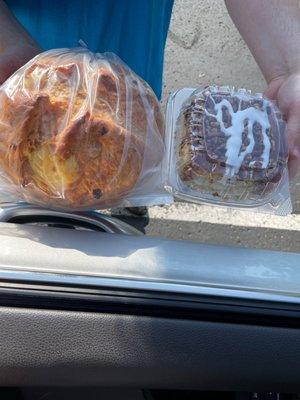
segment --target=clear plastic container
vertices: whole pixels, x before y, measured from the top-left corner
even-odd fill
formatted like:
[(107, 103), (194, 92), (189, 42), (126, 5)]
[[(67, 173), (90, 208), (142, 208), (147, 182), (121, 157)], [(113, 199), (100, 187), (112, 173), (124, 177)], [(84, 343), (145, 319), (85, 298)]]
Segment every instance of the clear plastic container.
[(252, 95), (249, 90), (226, 87), (209, 86), (196, 89), (192, 88), (184, 88), (170, 96), (167, 109), (167, 126), (168, 154), (166, 160), (166, 187), (176, 198), (197, 203), (207, 203), (249, 209), (281, 215), (291, 214), (292, 208), (289, 191), (288, 168), (288, 148), (285, 124), (276, 105), (259, 94)]

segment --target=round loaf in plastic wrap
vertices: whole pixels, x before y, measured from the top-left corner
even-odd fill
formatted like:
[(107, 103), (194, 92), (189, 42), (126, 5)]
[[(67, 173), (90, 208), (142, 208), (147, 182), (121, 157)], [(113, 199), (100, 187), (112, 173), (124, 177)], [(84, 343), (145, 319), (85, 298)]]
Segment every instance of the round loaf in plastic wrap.
[(164, 151), (164, 142), (163, 138), (164, 122), (158, 101), (149, 86), (134, 73), (113, 54), (94, 54), (83, 48), (71, 50), (63, 49), (50, 51), (40, 54), (18, 71), (1, 86), (0, 93), (0, 175), (13, 186), (17, 198), (47, 207), (67, 209), (92, 209), (109, 207), (121, 203), (126, 197), (137, 193), (153, 183), (153, 176), (159, 167)]

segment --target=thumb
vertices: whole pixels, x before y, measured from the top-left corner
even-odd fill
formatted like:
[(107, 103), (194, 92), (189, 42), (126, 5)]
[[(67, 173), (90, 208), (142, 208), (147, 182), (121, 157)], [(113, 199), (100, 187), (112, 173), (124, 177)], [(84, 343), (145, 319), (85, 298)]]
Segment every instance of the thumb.
[(290, 112), (288, 118), (287, 125), (287, 129), (289, 149), (289, 167), (290, 177), (293, 178), (296, 174), (300, 166), (300, 117), (299, 113), (295, 112)]
[(270, 99), (271, 100), (276, 101), (277, 99), (278, 92), (280, 88), (284, 82), (286, 78), (285, 76), (278, 76), (270, 81), (265, 91), (264, 92), (264, 96)]
[(16, 70), (17, 70), (16, 64), (14, 60), (6, 55), (7, 54), (1, 54), (0, 57), (0, 85), (2, 85), (9, 76)]
[(31, 45), (23, 45), (21, 46), (15, 46), (8, 49), (0, 54), (0, 86), (7, 79), (16, 71), (41, 51), (38, 47), (35, 47)]

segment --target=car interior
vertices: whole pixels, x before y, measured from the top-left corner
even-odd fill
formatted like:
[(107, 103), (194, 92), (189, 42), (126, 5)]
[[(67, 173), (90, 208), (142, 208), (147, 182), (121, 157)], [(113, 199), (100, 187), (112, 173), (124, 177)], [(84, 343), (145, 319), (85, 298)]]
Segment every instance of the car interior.
[(73, 214), (55, 211), (48, 211), (26, 205), (5, 204), (0, 210), (0, 314), (0, 371), (1, 399), (172, 399), (298, 399), (300, 391), (299, 371), (300, 367), (299, 305), (300, 255), (296, 253), (253, 249), (218, 246), (146, 236), (122, 219), (94, 212)]

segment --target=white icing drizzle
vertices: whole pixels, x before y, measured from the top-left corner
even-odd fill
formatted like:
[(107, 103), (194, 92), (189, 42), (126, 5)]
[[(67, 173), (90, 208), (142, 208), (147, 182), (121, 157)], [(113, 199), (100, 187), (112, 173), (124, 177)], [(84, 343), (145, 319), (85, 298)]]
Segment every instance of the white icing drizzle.
[[(239, 170), (246, 156), (252, 153), (255, 143), (253, 132), (253, 126), (255, 122), (260, 123), (262, 130), (263, 142), (264, 148), (261, 157), (263, 161), (262, 164), (262, 168), (268, 168), (271, 145), (270, 140), (267, 134), (267, 130), (271, 127), (266, 112), (267, 101), (263, 99), (263, 110), (260, 110), (254, 107), (251, 107), (241, 110), (241, 101), (238, 109), (235, 113), (231, 104), (228, 100), (224, 98), (217, 104), (211, 95), (210, 97), (214, 103), (214, 110), (216, 114), (209, 114), (206, 109), (206, 114), (216, 118), (220, 125), (222, 132), (229, 138), (226, 142), (226, 163), (228, 167), (225, 172), (226, 176), (233, 177)], [(248, 135), (249, 143), (245, 150), (241, 151), (242, 141), (242, 136), (244, 129), (244, 125), (245, 121), (248, 121)], [(232, 123), (230, 127), (226, 128), (222, 118), (222, 110), (223, 106), (227, 109), (231, 115)]]

